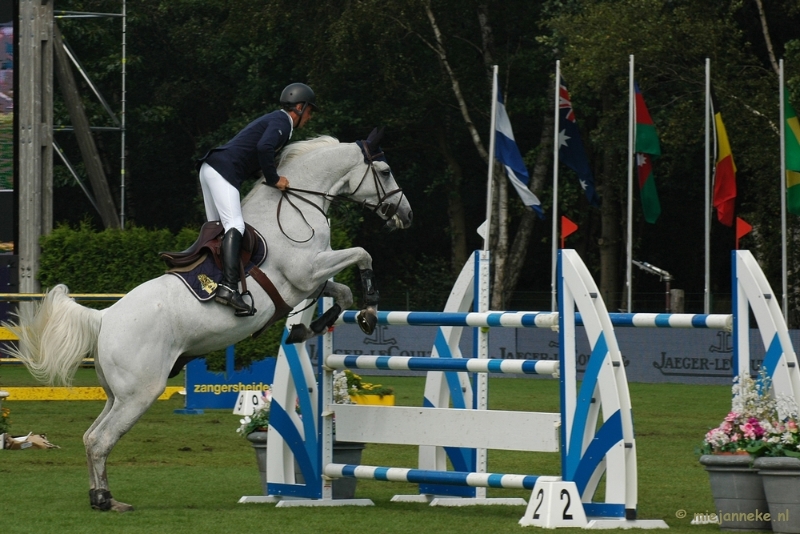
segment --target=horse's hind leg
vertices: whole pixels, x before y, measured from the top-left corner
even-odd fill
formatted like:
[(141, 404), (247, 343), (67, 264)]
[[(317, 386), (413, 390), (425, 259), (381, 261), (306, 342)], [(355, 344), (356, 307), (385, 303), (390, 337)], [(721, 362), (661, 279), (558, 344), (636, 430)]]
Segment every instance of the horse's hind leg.
[(98, 488), (107, 488), (105, 468), (97, 469), (97, 463), (94, 459), (93, 449), (94, 449), (92, 436), (95, 430), (102, 421), (106, 418), (114, 403), (114, 396), (107, 384), (101, 368), (98, 361), (96, 364), (96, 371), (98, 379), (106, 394), (107, 400), (102, 411), (89, 428), (84, 434), (83, 438), (87, 457), (87, 463), (90, 481), (90, 502), (92, 507), (96, 509), (110, 509), (112, 500), (109, 493), (107, 498), (102, 489), (98, 490)]
[(104, 410), (84, 436), (84, 443), (86, 448), (90, 477), (90, 503), (92, 508), (105, 511), (110, 510), (121, 512), (134, 510), (132, 506), (113, 499), (109, 489), (106, 467), (107, 458), (113, 448), (122, 436), (131, 428), (158, 397), (158, 393), (153, 394), (148, 392), (149, 388), (145, 387), (136, 390), (122, 402), (119, 398), (114, 396), (110, 388), (104, 384), (108, 399)]

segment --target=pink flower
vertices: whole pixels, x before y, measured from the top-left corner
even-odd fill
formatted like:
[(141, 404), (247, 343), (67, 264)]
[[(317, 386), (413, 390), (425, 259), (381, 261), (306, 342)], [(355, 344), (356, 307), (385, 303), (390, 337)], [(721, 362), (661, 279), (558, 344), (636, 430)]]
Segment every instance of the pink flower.
[(755, 418), (751, 417), (748, 421), (747, 426), (749, 426), (753, 433), (755, 438), (759, 438), (763, 436), (765, 432), (761, 425), (759, 420)]
[(733, 422), (738, 418), (738, 414), (735, 412), (730, 412), (726, 417), (724, 421), (729, 423)]

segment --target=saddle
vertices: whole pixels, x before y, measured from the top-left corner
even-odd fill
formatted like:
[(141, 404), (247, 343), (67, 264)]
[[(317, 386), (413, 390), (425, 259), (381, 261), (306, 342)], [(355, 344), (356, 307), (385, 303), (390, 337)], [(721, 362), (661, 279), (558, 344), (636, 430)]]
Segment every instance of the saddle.
[[(166, 262), (169, 269), (180, 269), (188, 267), (202, 260), (204, 254), (209, 253), (211, 254), (218, 268), (222, 269), (221, 245), (224, 234), (224, 228), (219, 221), (210, 221), (203, 224), (196, 242), (187, 249), (180, 252), (160, 252), (159, 257)], [(242, 239), (241, 252), (241, 261), (244, 266), (249, 262), (257, 244), (258, 236), (257, 231), (245, 222), (245, 231)], [(266, 250), (264, 256), (266, 257)]]
[[(191, 289), (191, 285), (187, 281), (191, 274), (197, 275), (203, 290), (208, 295), (202, 298), (193, 290), (195, 297), (204, 302), (211, 299), (221, 276), (222, 265), (221, 246), (225, 229), (219, 221), (210, 221), (202, 225), (197, 241), (186, 250), (179, 252), (160, 252), (159, 256), (168, 266), (168, 273), (176, 275)], [(268, 251), (267, 243), (253, 227), (246, 223), (242, 241), (239, 266), (241, 275), (242, 293), (247, 293), (246, 275), (252, 277), (267, 294), (273, 302), (276, 311), (266, 323), (254, 333), (252, 337), (257, 337), (267, 328), (288, 314), (292, 309), (284, 300), (272, 282), (258, 266), (265, 261)]]

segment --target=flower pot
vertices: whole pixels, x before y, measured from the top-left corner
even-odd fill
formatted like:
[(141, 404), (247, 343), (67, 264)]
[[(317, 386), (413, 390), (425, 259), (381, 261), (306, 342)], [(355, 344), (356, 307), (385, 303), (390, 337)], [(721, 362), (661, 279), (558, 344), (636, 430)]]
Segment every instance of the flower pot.
[(248, 434), (246, 437), (251, 443), (255, 451), (257, 464), (258, 466), (261, 483), (264, 495), (268, 495), (267, 488), (267, 479), (266, 475), (267, 461), (267, 441), (268, 431), (258, 431)]
[[(365, 447), (365, 443), (351, 442), (342, 442), (334, 441), (333, 450), (333, 462), (343, 464), (352, 464), (356, 465), (361, 464), (362, 453)], [(333, 480), (332, 487), (333, 499), (354, 499), (355, 493), (358, 480), (355, 478), (342, 478)]]
[[(333, 455), (333, 462), (344, 464), (360, 464), (362, 453), (365, 447), (365, 443), (353, 442), (344, 442), (336, 441), (334, 436)], [(354, 499), (358, 479), (352, 478), (335, 478), (332, 483), (332, 493), (333, 499)], [(304, 483), (304, 478), (297, 465), (295, 467), (295, 478), (297, 483)]]
[(353, 403), (363, 405), (370, 405), (393, 406), (395, 405), (395, 394), (387, 395), (368, 395), (350, 395), (349, 397)]
[[(252, 432), (247, 437), (255, 450), (256, 458), (264, 495), (268, 495), (266, 474), (267, 458), (267, 438), (268, 432)], [(334, 441), (333, 452), (333, 463), (360, 464), (362, 452), (365, 447), (364, 443)], [(350, 499), (354, 498), (357, 482), (355, 478), (334, 479), (332, 486), (333, 499)], [(299, 467), (295, 462), (295, 482), (302, 485), (305, 481)]]
[(762, 483), (757, 471), (751, 467), (752, 459), (751, 455), (704, 455), (699, 459), (708, 473), (715, 506), (715, 512), (718, 516), (721, 530), (732, 531), (771, 530), (770, 521), (764, 520), (764, 515), (769, 510)]
[(800, 459), (785, 457), (763, 457), (756, 460), (754, 466), (761, 478), (769, 509), (771, 526), (774, 532), (787, 533), (800, 533)]

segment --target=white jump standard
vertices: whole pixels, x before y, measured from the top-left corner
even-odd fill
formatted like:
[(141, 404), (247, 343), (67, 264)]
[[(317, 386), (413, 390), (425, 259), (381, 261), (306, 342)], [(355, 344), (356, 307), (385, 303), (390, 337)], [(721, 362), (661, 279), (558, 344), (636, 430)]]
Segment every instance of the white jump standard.
[[(592, 357), (579, 392), (576, 385), (574, 341), (576, 314), (528, 313), (464, 313), (472, 296), (465, 295), (472, 286), (472, 295), (483, 295), (488, 279), (488, 254), (476, 253), (471, 271), (459, 277), (444, 314), (409, 312), (379, 314), (379, 320), (408, 324), (442, 324), (436, 339), (432, 358), (333, 355), (330, 335), (326, 336), (319, 389), (313, 382), (313, 371), (304, 345), (283, 346), (276, 368), (269, 439), (267, 472), (269, 497), (243, 498), (242, 502), (278, 502), (277, 506), (372, 504), (366, 498), (343, 502), (331, 499), (331, 478), (347, 477), (419, 483), (421, 488), (450, 486), (475, 491), (496, 488), (532, 489), (531, 505), (520, 523), (556, 526), (664, 528), (664, 523), (637, 520), (635, 446), (627, 384), (611, 321), (585, 266), (573, 251), (563, 251), (560, 270), (561, 309), (579, 310), (592, 347)], [(428, 371), (428, 379), (451, 384), (450, 391), (431, 394), (426, 386), (425, 407), (387, 407), (332, 404), (332, 375), (334, 369), (416, 369)], [(470, 372), (537, 374), (561, 376), (561, 413), (512, 412), (481, 409), (481, 402), (472, 402), (471, 388), (460, 386)], [(478, 341), (478, 358), (461, 358), (457, 342), (462, 326), (481, 326), (479, 334), (492, 327), (553, 327), (555, 316), (560, 322), (561, 344), (559, 361), (490, 360), (487, 345)], [(332, 418), (335, 413), (337, 440), (419, 445), (420, 469), (332, 463)], [(488, 449), (561, 452), (562, 477), (489, 473), (479, 460), (481, 451)], [(467, 469), (448, 470), (440, 467), (424, 468), (424, 457), (436, 457), (444, 448), (463, 452)], [(476, 498), (448, 499), (466, 504), (490, 504), (484, 493)], [(592, 503), (599, 480), (605, 475), (605, 499)], [(303, 472), (307, 484), (293, 484), (295, 459)], [(552, 496), (556, 489), (568, 497), (569, 513)], [(293, 412), (296, 401), (302, 407), (302, 420)], [(419, 495), (432, 504), (448, 500)], [(463, 394), (459, 399), (450, 393), (456, 389)]]

